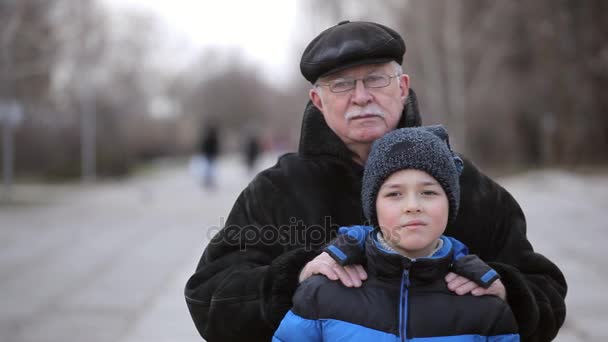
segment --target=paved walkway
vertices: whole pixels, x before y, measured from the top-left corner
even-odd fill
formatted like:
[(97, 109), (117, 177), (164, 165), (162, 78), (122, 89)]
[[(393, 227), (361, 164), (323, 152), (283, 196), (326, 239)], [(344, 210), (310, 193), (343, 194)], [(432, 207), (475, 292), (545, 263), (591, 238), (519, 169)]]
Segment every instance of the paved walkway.
[(545, 171), (500, 181), (518, 200), (526, 214), (528, 225), (528, 236), (536, 250), (558, 264), (565, 275), (569, 287), (566, 299), (567, 307), (567, 319), (555, 342), (601, 342), (608, 341), (608, 293), (606, 285), (608, 281), (606, 250), (604, 246), (608, 237), (608, 174), (583, 177), (564, 172), (554, 171)]
[[(222, 160), (218, 191), (204, 192), (196, 183), (185, 166), (160, 166), (153, 171), (129, 180), (84, 187), (76, 185), (58, 186), (20, 185), (15, 188), (16, 204), (0, 206), (0, 342), (45, 342), (88, 341), (93, 342), (200, 341), (187, 311), (183, 297), (183, 286), (194, 268), (205, 245), (229, 210), (235, 198), (250, 178), (235, 160)], [(531, 238), (537, 249), (559, 263), (565, 272), (570, 284), (568, 299), (569, 318), (557, 342), (608, 341), (608, 329), (600, 328), (607, 319), (608, 298), (605, 291), (606, 267), (600, 246), (608, 234), (605, 229), (608, 218), (608, 177), (580, 178), (555, 171), (502, 180), (527, 211)]]
[(218, 191), (204, 192), (184, 165), (160, 167), (134, 179), (85, 187), (77, 185), (61, 186), (16, 186), (15, 191), (16, 204), (0, 207), (0, 341), (15, 342), (57, 342), (76, 341), (103, 342), (170, 341), (200, 341), (186, 308), (182, 290), (212, 232), (207, 228), (220, 226), (220, 216), (227, 214), (235, 198), (248, 181), (248, 175), (235, 160), (224, 160)]

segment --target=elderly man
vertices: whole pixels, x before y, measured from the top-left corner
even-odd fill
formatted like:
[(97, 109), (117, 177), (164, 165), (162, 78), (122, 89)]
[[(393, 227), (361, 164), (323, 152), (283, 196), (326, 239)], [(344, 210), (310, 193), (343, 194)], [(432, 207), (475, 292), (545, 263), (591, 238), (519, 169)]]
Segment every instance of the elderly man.
[[(421, 124), (415, 95), (410, 86), (409, 76), (403, 73), (400, 66), (405, 52), (405, 43), (397, 32), (377, 23), (344, 21), (320, 33), (305, 49), (300, 64), (303, 76), (314, 85), (309, 94), (311, 100), (305, 109), (298, 152), (282, 156), (274, 166), (260, 173), (238, 197), (224, 227), (210, 242), (185, 290), (186, 300), (195, 324), (201, 335), (209, 341), (269, 341), (278, 324), (291, 305), (291, 298), (299, 282), (314, 274), (323, 274), (348, 286), (360, 286), (367, 276), (361, 266), (339, 266), (322, 248), (337, 235), (339, 227), (361, 224), (364, 220), (360, 198), (363, 167), (373, 141), (397, 127), (417, 126)], [(507, 191), (484, 175), (466, 158), (460, 180), (461, 194), (460, 209), (455, 222), (445, 233), (462, 241), (500, 274), (502, 279), (486, 290), (460, 276), (450, 273), (446, 279), (448, 287), (457, 294), (496, 295), (508, 302), (517, 319), (523, 341), (549, 341), (556, 335), (565, 317), (566, 282), (560, 270), (550, 261), (534, 251), (526, 236), (525, 218), (518, 204)]]

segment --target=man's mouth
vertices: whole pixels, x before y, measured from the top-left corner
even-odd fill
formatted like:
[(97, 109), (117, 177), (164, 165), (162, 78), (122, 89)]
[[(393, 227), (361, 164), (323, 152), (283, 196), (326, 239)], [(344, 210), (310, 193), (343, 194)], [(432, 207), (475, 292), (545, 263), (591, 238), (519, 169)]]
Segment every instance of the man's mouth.
[(348, 118), (350, 120), (364, 119), (368, 118), (381, 117), (381, 115), (377, 114), (360, 114), (358, 115), (354, 115)]

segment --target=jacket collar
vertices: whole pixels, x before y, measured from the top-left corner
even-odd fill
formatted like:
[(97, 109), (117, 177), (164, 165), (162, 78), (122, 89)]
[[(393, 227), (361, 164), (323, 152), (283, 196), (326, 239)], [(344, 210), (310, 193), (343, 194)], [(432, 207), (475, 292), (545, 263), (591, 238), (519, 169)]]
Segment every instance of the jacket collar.
[[(341, 159), (352, 160), (352, 153), (340, 139), (329, 127), (325, 121), (321, 112), (309, 101), (305, 109), (302, 123), (299, 146), (299, 154), (304, 156), (309, 155), (329, 155), (337, 157)], [(418, 104), (415, 92), (410, 88), (407, 101), (398, 124), (398, 128), (409, 127), (416, 127), (421, 125), (421, 120), (419, 112)]]
[(462, 244), (456, 240), (446, 237), (442, 237), (443, 243), (442, 248), (431, 257), (420, 258), (413, 260), (396, 253), (392, 253), (384, 250), (378, 244), (376, 238), (377, 230), (369, 235), (366, 241), (365, 251), (367, 264), (367, 271), (379, 278), (392, 279), (400, 279), (405, 270), (409, 270), (409, 276), (411, 284), (430, 282), (442, 278), (449, 272), (452, 262), (457, 254), (460, 254)]

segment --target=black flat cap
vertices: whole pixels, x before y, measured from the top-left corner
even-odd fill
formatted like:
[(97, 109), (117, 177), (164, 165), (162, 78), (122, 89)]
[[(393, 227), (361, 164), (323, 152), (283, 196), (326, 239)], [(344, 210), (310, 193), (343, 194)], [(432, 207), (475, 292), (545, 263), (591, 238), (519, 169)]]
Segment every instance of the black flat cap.
[(383, 25), (371, 22), (354, 21), (356, 22), (343, 21), (338, 24), (325, 30), (310, 42), (303, 53), (300, 64), (301, 73), (307, 80), (314, 84), (319, 77), (357, 65), (388, 62), (393, 60), (401, 64), (406, 50), (405, 44), (402, 38), (396, 31)]

